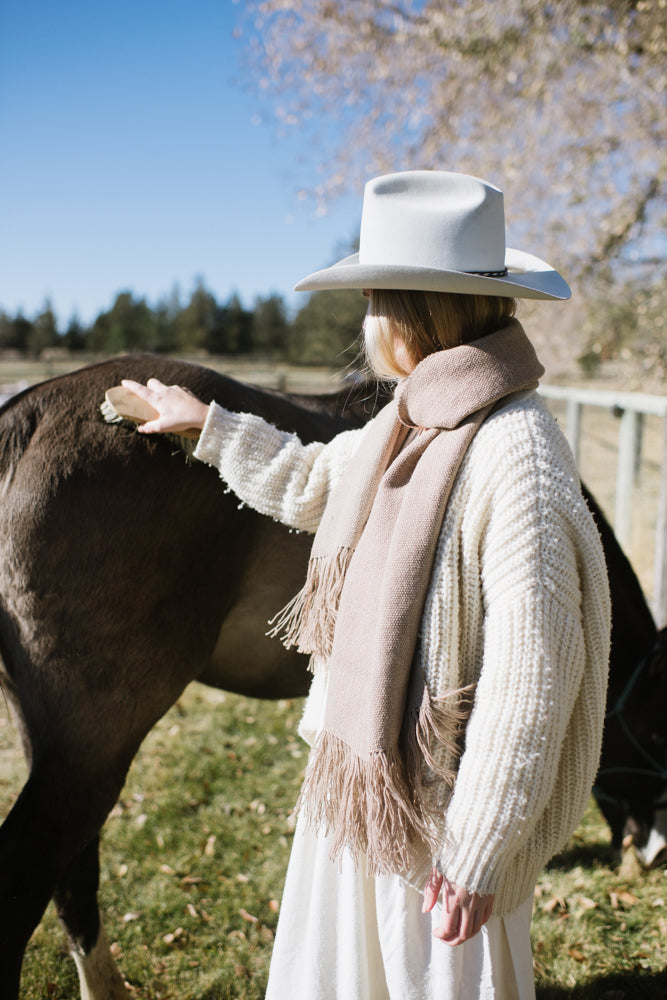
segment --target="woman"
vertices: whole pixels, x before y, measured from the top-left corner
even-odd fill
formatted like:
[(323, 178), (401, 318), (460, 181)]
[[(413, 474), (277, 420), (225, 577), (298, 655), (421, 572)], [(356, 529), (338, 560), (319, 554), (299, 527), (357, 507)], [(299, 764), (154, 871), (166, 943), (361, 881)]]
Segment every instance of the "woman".
[(316, 532), (305, 587), (274, 624), (274, 632), (311, 655), (314, 676), (300, 731), (311, 745), (269, 978), (267, 997), (312, 1000), (526, 998), (534, 996), (529, 930), (534, 884), (542, 866), (566, 841), (582, 815), (599, 761), (609, 641), (609, 602), (602, 547), (581, 495), (571, 452), (534, 390), (543, 371), (515, 315), (515, 297), (565, 299), (570, 291), (558, 273), (534, 256), (505, 248), (503, 194), (476, 177), (422, 170), (380, 177), (366, 185), (359, 253), (303, 280), (297, 289), (360, 288), (370, 297), (363, 342), (372, 372), (397, 381), (394, 399), (366, 428), (342, 433), (330, 443), (305, 445), (254, 416), (205, 405), (177, 387), (123, 383), (160, 413), (140, 428), (145, 433), (201, 428), (195, 457), (213, 465), (242, 501), (299, 529)]

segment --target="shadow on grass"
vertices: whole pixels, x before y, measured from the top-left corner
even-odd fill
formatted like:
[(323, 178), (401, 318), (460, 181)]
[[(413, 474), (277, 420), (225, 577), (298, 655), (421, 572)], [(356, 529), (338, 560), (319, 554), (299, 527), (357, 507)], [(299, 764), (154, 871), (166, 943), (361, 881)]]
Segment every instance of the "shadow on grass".
[(618, 867), (620, 860), (618, 853), (608, 844), (595, 844), (584, 843), (573, 845), (550, 860), (547, 866), (547, 870), (569, 871), (576, 866), (588, 869), (604, 867), (613, 869)]
[(615, 973), (594, 978), (581, 985), (573, 987), (551, 986), (538, 987), (536, 991), (537, 1000), (664, 1000), (667, 996), (667, 971), (655, 972), (647, 972), (641, 970)]

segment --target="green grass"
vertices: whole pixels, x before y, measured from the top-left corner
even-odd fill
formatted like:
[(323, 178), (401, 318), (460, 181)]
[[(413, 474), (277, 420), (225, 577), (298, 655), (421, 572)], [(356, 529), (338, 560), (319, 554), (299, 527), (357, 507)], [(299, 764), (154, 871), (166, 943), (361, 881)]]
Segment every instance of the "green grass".
[[(106, 825), (102, 847), (101, 903), (114, 955), (138, 1000), (258, 1000), (263, 997), (292, 829), (291, 814), (307, 755), (296, 733), (301, 701), (269, 703), (240, 698), (193, 685), (149, 735), (133, 766), (120, 801)], [(630, 851), (619, 870), (611, 856), (607, 829), (593, 803), (567, 849), (542, 875), (536, 895), (533, 939), (539, 1000), (624, 1000), (663, 1000), (667, 995), (667, 877), (665, 871), (641, 872)], [(51, 906), (25, 954), (21, 1000), (76, 1000), (79, 984)], [(18, 752), (10, 746), (13, 735), (5, 719), (0, 719), (0, 752), (3, 763), (0, 808), (6, 809), (21, 782)]]
[(632, 850), (626, 852), (622, 864), (617, 867), (609, 845), (609, 832), (592, 801), (582, 822), (565, 851), (548, 865), (537, 885), (532, 933), (538, 995), (543, 1000), (571, 997), (580, 1000), (636, 998), (640, 1000), (664, 1000), (667, 995), (667, 908), (667, 873), (661, 869), (647, 873), (641, 869)]

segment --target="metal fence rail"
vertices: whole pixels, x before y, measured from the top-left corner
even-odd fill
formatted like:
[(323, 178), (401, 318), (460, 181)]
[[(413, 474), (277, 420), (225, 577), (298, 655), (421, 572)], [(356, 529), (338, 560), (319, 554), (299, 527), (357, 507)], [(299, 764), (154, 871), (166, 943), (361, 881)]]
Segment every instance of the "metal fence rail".
[(580, 460), (581, 420), (583, 406), (593, 406), (609, 410), (620, 416), (616, 476), (614, 531), (621, 545), (625, 548), (629, 545), (632, 517), (632, 490), (641, 449), (643, 417), (649, 414), (663, 419), (663, 443), (655, 542), (653, 606), (654, 615), (659, 626), (667, 623), (667, 397), (631, 392), (622, 392), (557, 386), (541, 385), (539, 391), (544, 398), (566, 403), (566, 425), (564, 429), (578, 465)]

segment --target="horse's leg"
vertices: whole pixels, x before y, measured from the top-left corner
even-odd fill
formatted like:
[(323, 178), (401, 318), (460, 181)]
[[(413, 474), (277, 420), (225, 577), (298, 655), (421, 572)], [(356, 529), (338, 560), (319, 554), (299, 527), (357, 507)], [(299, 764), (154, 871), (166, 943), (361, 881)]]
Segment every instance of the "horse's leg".
[(0, 1000), (14, 1000), (18, 998), (21, 967), (26, 946), (50, 899), (53, 887), (52, 874), (41, 843), (41, 831), (35, 830), (32, 787), (29, 780), (0, 829)]
[(95, 838), (70, 864), (55, 888), (54, 898), (59, 916), (67, 935), (71, 954), (76, 964), (80, 980), (81, 1000), (127, 1000), (129, 995), (111, 954), (98, 909), (97, 896), (99, 880), (99, 839)]
[(88, 980), (99, 983), (104, 970), (108, 976), (105, 987), (94, 992), (82, 986), (82, 995), (90, 1000), (128, 1000), (108, 950), (97, 914), (97, 840), (99, 831), (122, 786), (127, 766), (119, 764), (104, 774), (95, 774), (94, 782), (70, 760), (54, 752), (33, 762), (31, 773), (17, 801), (0, 830), (0, 1000), (17, 1000), (21, 966), (26, 946), (51, 897), (55, 896), (74, 948), (84, 955), (83, 967)]
[(16, 802), (0, 829), (0, 1000), (14, 1000), (18, 995), (21, 966), (26, 946), (56, 888), (58, 881), (85, 835), (80, 819), (71, 808), (67, 789), (59, 778), (59, 768), (50, 765), (34, 767)]
[(622, 852), (622, 845), (627, 815), (627, 807), (624, 800), (617, 801), (610, 797), (599, 787), (594, 787), (593, 794), (597, 805), (608, 825), (612, 835), (612, 849), (619, 858)]

